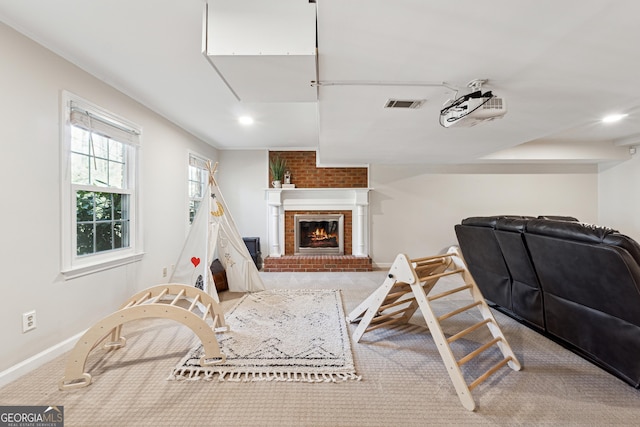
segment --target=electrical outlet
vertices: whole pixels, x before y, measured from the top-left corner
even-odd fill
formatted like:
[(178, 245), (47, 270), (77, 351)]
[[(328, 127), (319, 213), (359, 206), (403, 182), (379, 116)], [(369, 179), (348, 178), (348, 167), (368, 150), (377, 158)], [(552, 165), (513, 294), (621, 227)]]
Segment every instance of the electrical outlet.
[(167, 267), (163, 267), (162, 272), (162, 277), (167, 277), (167, 272), (168, 274)]
[(23, 333), (31, 330), (35, 329), (37, 325), (36, 322), (36, 314), (35, 310), (23, 313), (22, 317), (23, 329)]

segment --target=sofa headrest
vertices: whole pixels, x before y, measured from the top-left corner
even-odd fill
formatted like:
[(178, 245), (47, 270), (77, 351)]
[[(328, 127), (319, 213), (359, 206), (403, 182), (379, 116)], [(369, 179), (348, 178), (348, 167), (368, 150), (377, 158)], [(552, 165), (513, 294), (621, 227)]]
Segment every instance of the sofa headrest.
[(576, 218), (571, 216), (567, 216), (547, 215), (542, 215), (537, 217), (539, 218), (537, 219), (561, 220), (559, 221), (571, 221), (576, 222), (580, 221)]
[(495, 229), (498, 230), (523, 233), (525, 231), (526, 225), (531, 219), (529, 218), (500, 218), (496, 223)]
[(471, 217), (463, 219), (461, 222), (462, 225), (474, 226), (478, 226), (491, 228), (495, 228), (496, 222), (500, 217), (498, 216), (493, 216), (489, 217)]
[(527, 218), (533, 218), (531, 217), (520, 216), (512, 215), (497, 215), (495, 216), (482, 216), (465, 218), (461, 222), (462, 225), (475, 226), (494, 228), (496, 227), (496, 223), (499, 219), (510, 218), (518, 219)]
[(585, 223), (577, 222), (554, 220), (538, 219), (534, 219), (527, 222), (526, 227), (526, 232), (528, 233), (560, 238), (571, 240), (593, 243), (603, 243), (603, 240), (612, 233), (617, 233), (617, 231), (610, 228)]
[(611, 233), (604, 238), (603, 243), (609, 245), (619, 247), (625, 249), (638, 264), (640, 264), (640, 245), (633, 239), (625, 235), (618, 233)]

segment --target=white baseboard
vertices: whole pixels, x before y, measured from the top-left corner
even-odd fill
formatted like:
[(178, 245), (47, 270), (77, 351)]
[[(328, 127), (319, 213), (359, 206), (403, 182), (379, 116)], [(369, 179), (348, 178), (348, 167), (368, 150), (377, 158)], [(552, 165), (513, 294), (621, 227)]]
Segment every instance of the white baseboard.
[[(1, 372), (0, 373), (0, 388), (10, 383), (70, 350), (71, 350), (80, 337), (86, 332), (82, 331), (66, 340), (47, 349), (11, 367)], [(61, 370), (60, 375), (60, 379), (65, 374)]]
[(375, 270), (387, 270), (394, 264), (392, 263), (386, 263), (382, 262), (384, 263), (372, 263)]

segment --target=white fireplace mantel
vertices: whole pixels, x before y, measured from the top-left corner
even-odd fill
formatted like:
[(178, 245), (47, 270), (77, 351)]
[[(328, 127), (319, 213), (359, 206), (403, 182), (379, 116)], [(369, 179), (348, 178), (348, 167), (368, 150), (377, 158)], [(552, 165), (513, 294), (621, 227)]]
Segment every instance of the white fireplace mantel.
[(268, 188), (266, 192), (266, 197), (269, 208), (269, 257), (281, 257), (284, 253), (284, 212), (288, 210), (302, 211), (307, 210), (352, 210), (352, 255), (366, 257), (369, 251), (369, 227), (368, 196), (371, 189), (367, 188)]

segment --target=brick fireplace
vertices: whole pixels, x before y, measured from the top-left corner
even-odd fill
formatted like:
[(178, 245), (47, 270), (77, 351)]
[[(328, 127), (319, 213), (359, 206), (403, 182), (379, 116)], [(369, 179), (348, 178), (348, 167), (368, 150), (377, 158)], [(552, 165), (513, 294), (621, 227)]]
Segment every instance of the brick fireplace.
[[(269, 254), (264, 260), (264, 271), (372, 271), (372, 264), (369, 255), (369, 224), (367, 174), (367, 168), (316, 168), (315, 163), (315, 152), (282, 152), (276, 153), (286, 159), (292, 175), (292, 182), (296, 184), (296, 188), (267, 188), (266, 193), (269, 216)], [(322, 215), (324, 214), (343, 215), (343, 255), (325, 254), (296, 254), (295, 245), (295, 215)]]
[[(369, 251), (368, 189), (296, 189), (267, 189), (267, 200), (270, 215), (269, 226), (269, 256), (264, 259), (264, 271), (370, 271), (372, 267)], [(344, 214), (344, 255), (295, 255), (294, 229), (295, 225), (294, 217), (298, 214)]]

